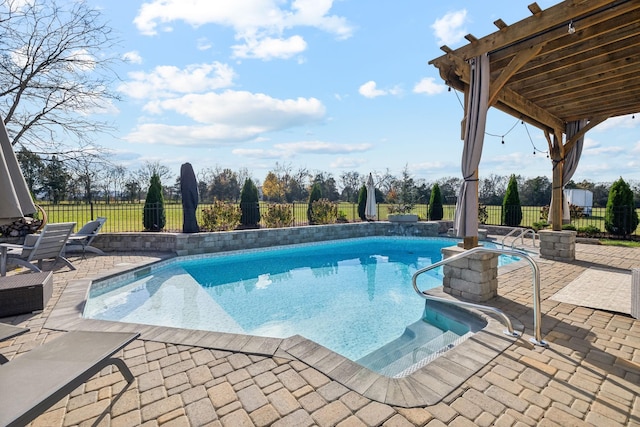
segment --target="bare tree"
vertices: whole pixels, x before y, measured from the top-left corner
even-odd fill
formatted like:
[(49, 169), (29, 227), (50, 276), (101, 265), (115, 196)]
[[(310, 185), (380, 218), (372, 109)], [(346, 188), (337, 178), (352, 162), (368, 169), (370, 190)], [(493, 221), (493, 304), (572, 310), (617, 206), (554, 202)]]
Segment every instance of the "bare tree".
[(110, 87), (117, 76), (111, 67), (120, 60), (114, 49), (117, 41), (111, 28), (102, 22), (100, 12), (89, 7), (86, 2), (66, 2), (60, 7), (55, 0), (0, 0), (0, 110), (5, 114), (4, 121), (14, 145), (19, 142), (31, 151), (39, 154), (56, 155), (60, 160), (83, 156), (84, 149), (91, 147), (91, 138), (98, 132), (106, 132), (112, 129), (109, 124), (96, 118), (96, 114), (109, 111), (111, 102), (120, 98)]
[(141, 188), (148, 188), (151, 178), (154, 174), (159, 176), (160, 180), (166, 182), (170, 180), (172, 175), (171, 171), (166, 165), (161, 165), (159, 161), (152, 162), (146, 161), (143, 166), (138, 169), (136, 173)]
[(344, 201), (353, 202), (357, 202), (357, 198), (359, 190), (365, 180), (358, 171), (344, 171), (340, 176), (340, 182), (342, 186), (342, 197)]

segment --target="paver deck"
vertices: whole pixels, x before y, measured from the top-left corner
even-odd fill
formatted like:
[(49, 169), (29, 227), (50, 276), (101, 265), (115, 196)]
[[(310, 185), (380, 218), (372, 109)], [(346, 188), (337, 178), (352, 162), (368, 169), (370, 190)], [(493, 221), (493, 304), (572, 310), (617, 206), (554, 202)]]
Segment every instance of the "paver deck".
[[(640, 321), (623, 314), (554, 301), (549, 299), (589, 268), (607, 269), (618, 272), (640, 266), (640, 249), (577, 244), (575, 263), (565, 263), (540, 260), (543, 338), (549, 342), (549, 348), (534, 347), (528, 342), (533, 327), (531, 276), (530, 268), (506, 269), (500, 273), (498, 295), (491, 303), (525, 326), (525, 334), (446, 395), (439, 403), (415, 408), (404, 408), (378, 402), (346, 387), (308, 364), (273, 349), (273, 343), (242, 341), (233, 345), (252, 349), (251, 353), (211, 349), (223, 339), (180, 331), (181, 339), (192, 340), (192, 344), (173, 344), (178, 336), (158, 328), (155, 337), (138, 339), (125, 348), (121, 355), (137, 379), (127, 389), (121, 376), (108, 368), (77, 389), (36, 420), (34, 426), (98, 425), (103, 426), (269, 426), (411, 426), (466, 425), (617, 426), (640, 425)], [(52, 328), (58, 321), (69, 325), (69, 316), (76, 308), (63, 305), (79, 293), (78, 282), (120, 269), (166, 257), (166, 254), (112, 253), (105, 256), (91, 256), (71, 260), (78, 270), (72, 272), (62, 267), (54, 273), (54, 293), (43, 313), (2, 318), (0, 322), (29, 327), (31, 332), (0, 343), (0, 353), (10, 359), (64, 332)], [(393, 386), (395, 380), (390, 379), (383, 389), (390, 394), (408, 394), (426, 392), (419, 384)], [(438, 365), (447, 365), (444, 358)]]

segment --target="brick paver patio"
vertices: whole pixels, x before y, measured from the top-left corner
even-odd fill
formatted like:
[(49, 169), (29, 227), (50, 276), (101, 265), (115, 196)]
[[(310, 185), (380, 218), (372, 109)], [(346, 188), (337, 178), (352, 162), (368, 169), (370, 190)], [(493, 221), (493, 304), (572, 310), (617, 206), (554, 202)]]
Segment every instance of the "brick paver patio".
[[(437, 426), (441, 425), (462, 426), (556, 426), (640, 426), (640, 321), (626, 315), (557, 302), (548, 299), (589, 267), (608, 268), (616, 272), (640, 266), (640, 249), (634, 249), (577, 244), (576, 262), (566, 263), (540, 260), (543, 321), (543, 336), (550, 344), (548, 348), (534, 347), (528, 342), (532, 329), (532, 308), (531, 270), (527, 267), (501, 273), (499, 283), (499, 297), (490, 302), (527, 327), (524, 335), (436, 405), (409, 409), (390, 406), (366, 398), (300, 361), (282, 357), (269, 357), (137, 339), (120, 354), (137, 378), (129, 388), (116, 368), (107, 368), (61, 401), (33, 422), (33, 426), (159, 426)], [(107, 272), (118, 266), (154, 260), (167, 254), (135, 253), (111, 253), (106, 256), (89, 256), (71, 259), (78, 268), (75, 272), (61, 267), (54, 275), (54, 294), (43, 313), (3, 318), (2, 322), (30, 328), (30, 332), (0, 344), (0, 353), (11, 359), (64, 332), (47, 329), (45, 325), (65, 288), (75, 280)]]

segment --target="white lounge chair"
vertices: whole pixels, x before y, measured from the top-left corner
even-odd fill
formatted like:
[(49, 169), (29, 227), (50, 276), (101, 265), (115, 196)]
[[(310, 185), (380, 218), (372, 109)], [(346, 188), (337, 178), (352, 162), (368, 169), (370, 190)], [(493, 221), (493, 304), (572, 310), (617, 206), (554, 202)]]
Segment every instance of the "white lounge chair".
[(88, 251), (94, 253), (101, 255), (105, 255), (103, 251), (91, 245), (93, 241), (105, 223), (107, 219), (106, 217), (98, 217), (96, 220), (90, 221), (83, 226), (78, 232), (71, 234), (68, 239), (65, 248), (65, 252), (80, 251), (84, 253)]
[[(40, 234), (28, 235), (25, 238), (25, 243), (21, 245), (10, 244), (4, 243), (0, 244), (0, 275), (6, 275), (6, 262), (11, 262), (28, 268), (36, 272), (41, 272), (43, 259), (49, 259), (62, 260), (72, 271), (76, 268), (64, 256), (64, 251), (65, 245), (76, 223), (74, 222), (67, 223), (50, 223), (46, 225)], [(32, 263), (37, 261), (37, 266)]]

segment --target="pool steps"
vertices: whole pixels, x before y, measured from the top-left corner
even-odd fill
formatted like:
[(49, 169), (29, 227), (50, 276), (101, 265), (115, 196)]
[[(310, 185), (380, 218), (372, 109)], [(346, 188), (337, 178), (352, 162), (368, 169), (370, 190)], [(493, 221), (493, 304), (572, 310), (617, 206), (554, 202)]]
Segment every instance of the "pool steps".
[(383, 375), (393, 377), (405, 371), (412, 366), (426, 358), (446, 348), (461, 337), (454, 332), (443, 330), (423, 320), (419, 320), (406, 328), (401, 336), (361, 358), (356, 362)]

